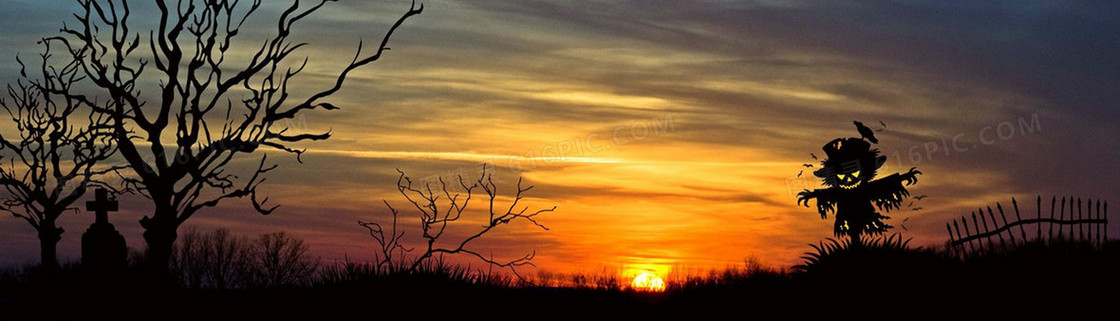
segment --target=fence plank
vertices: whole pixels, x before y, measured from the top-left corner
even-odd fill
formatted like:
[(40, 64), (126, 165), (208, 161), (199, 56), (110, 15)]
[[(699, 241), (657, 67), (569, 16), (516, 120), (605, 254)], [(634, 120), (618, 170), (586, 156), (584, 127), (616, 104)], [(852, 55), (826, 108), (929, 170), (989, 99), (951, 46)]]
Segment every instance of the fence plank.
[[(1059, 213), (1059, 220), (1064, 220), (1065, 216), (1066, 198), (1063, 196)], [(1058, 238), (1061, 239), (1063, 238), (1063, 231), (1064, 227), (1059, 225), (1058, 228)]]
[[(1056, 196), (1052, 196), (1051, 210), (1050, 217), (1051, 220), (1054, 220), (1055, 216), (1055, 214)], [(1052, 221), (1049, 225), (1049, 239), (1053, 240), (1054, 234), (1054, 224)]]
[[(977, 220), (976, 213), (972, 211), (972, 218), (974, 222), (974, 227), (979, 235), (980, 232), (980, 225)], [(984, 242), (980, 239), (978, 237), (977, 242), (978, 242), (978, 246), (981, 250), (982, 251), (984, 247)]]
[[(1083, 219), (1083, 211), (1082, 200), (1079, 196), (1077, 206), (1077, 213), (1078, 219), (1079, 221)], [(1081, 241), (1085, 240), (1083, 224), (1077, 224), (1078, 233), (1079, 241)]]
[[(961, 239), (961, 229), (957, 219), (953, 219), (953, 227), (955, 228), (956, 234), (956, 238), (958, 241), (958, 243)], [(961, 246), (962, 248), (964, 247), (958, 244), (958, 246)]]
[[(988, 249), (993, 248), (994, 244), (991, 237), (990, 230), (988, 225), (987, 218), (984, 214), (983, 208), (978, 209), (982, 224), (983, 224), (985, 234), (987, 234), (986, 238), (988, 242)], [(994, 226), (994, 221), (993, 224)]]
[(1092, 199), (1087, 198), (1085, 210), (1086, 214), (1086, 220), (1091, 221), (1085, 226), (1087, 238), (1087, 242), (1094, 243), (1094, 230), (1096, 226), (1094, 222), (1093, 211), (1093, 203)]
[[(1069, 202), (1069, 210), (1070, 220), (1073, 220), (1074, 212), (1074, 198), (1070, 195)], [(1074, 226), (1071, 224), (1069, 224), (1069, 237), (1072, 241), (1074, 239), (1073, 230)]]
[[(1101, 241), (1101, 228), (1103, 224), (1099, 223), (1098, 222), (1095, 226), (1096, 230), (1096, 241), (1097, 245), (1104, 245)], [(1098, 220), (1102, 219), (1101, 218), (1100, 205), (1100, 201), (1098, 198), (1096, 205), (1096, 214), (1095, 218)]]
[[(1091, 200), (1086, 199), (1086, 204), (1084, 208), (1084, 217), (1081, 213), (1082, 211), (1081, 204), (1079, 201), (1079, 221), (1084, 222), (1091, 222)], [(1091, 223), (1083, 223), (1078, 225), (1079, 232), (1082, 236), (1082, 241), (1090, 241), (1092, 237), (1090, 227), (1091, 229)]]
[[(1008, 221), (1006, 220), (1006, 216), (1003, 209), (1002, 208), (1001, 204), (997, 202), (997, 208), (1000, 213), (1001, 213), (1001, 217), (1003, 222), (1003, 226), (1007, 226), (1008, 225)], [(1009, 230), (1008, 233), (1011, 245), (1015, 245), (1016, 243), (1013, 232)], [(993, 216), (993, 221), (995, 220)], [(1014, 203), (1014, 199), (1013, 197), (1013, 201)], [(1001, 240), (1002, 242), (1002, 238), (1001, 236)], [(1024, 241), (1025, 243), (1025, 238)]]
[[(1017, 200), (1013, 197), (1012, 199), (1013, 207), (1015, 211), (1016, 217), (1016, 222), (1022, 221), (1017, 204)], [(1025, 232), (1025, 228), (1021, 225), (1020, 224), (1020, 229), (1022, 239), (1025, 244), (1028, 240), (1027, 236)], [(1009, 234), (1014, 234), (1010, 232), (1009, 230)], [(1006, 218), (1005, 220), (1005, 225), (1006, 223)]]
[[(963, 226), (964, 226), (966, 236), (970, 236), (972, 235), (968, 227), (967, 221), (966, 217), (961, 217), (961, 221)], [(977, 250), (973, 247), (972, 240), (968, 240), (967, 243), (969, 247), (970, 252), (974, 252)], [(958, 232), (959, 234), (959, 230), (958, 228)]]
[(954, 240), (953, 237), (953, 232), (950, 224), (948, 223), (946, 223), (947, 233), (948, 231), (949, 241), (951, 245)]
[[(992, 226), (992, 230), (998, 230), (999, 227), (996, 219), (989, 205), (987, 208), (988, 214), (991, 219)], [(1005, 242), (1002, 236), (1002, 233), (995, 233), (998, 237), (1000, 242), (1000, 247), (1005, 246)], [(988, 227), (985, 220), (985, 233), (989, 232)], [(983, 220), (983, 210), (981, 210), (981, 215)]]
[(957, 252), (957, 247), (952, 243), (954, 243), (953, 232), (951, 225), (952, 224), (946, 223), (946, 228), (948, 233), (949, 239), (949, 248), (950, 252), (955, 254)]
[[(1039, 194), (1037, 197), (1036, 206), (1036, 210), (1037, 218), (1041, 220), (1042, 216), (1041, 209), (1041, 197)], [(1036, 241), (1041, 239), (1042, 235), (1041, 230), (1041, 224), (1036, 224), (1037, 232), (1036, 237)]]

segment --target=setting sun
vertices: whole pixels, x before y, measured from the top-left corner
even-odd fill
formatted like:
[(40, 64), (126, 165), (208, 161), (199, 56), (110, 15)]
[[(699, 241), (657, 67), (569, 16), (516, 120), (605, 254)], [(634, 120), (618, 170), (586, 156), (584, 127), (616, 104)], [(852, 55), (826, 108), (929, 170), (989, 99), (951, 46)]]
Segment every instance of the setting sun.
[(661, 292), (665, 290), (665, 284), (661, 277), (651, 273), (643, 273), (636, 276), (631, 284), (633, 289), (641, 291)]

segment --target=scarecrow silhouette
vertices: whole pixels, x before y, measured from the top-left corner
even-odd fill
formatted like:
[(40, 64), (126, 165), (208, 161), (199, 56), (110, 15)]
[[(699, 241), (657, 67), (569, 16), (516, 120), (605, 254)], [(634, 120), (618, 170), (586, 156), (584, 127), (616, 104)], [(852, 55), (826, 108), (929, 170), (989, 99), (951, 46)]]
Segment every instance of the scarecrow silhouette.
[(809, 207), (809, 200), (816, 199), (818, 211), (822, 219), (826, 219), (829, 212), (835, 212), (834, 234), (838, 237), (845, 235), (849, 237), (853, 246), (860, 246), (862, 242), (860, 236), (864, 234), (878, 235), (893, 227), (883, 222), (891, 217), (883, 215), (878, 211), (889, 212), (900, 208), (904, 198), (910, 197), (905, 186), (916, 184), (917, 176), (922, 173), (912, 168), (905, 174), (895, 173), (889, 176), (875, 180), (877, 172), (886, 161), (886, 156), (881, 156), (879, 150), (871, 148), (871, 144), (863, 138), (850, 137), (834, 139), (822, 147), (827, 158), (821, 162), (822, 168), (812, 173), (823, 180), (824, 189), (806, 190), (798, 194), (798, 205)]

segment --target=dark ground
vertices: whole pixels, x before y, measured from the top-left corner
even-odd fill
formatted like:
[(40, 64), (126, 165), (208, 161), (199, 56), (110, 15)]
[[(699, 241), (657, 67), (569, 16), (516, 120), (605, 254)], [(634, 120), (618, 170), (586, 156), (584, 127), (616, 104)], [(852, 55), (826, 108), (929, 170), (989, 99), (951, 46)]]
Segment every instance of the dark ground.
[(526, 287), (520, 288), (447, 282), (378, 279), (294, 289), (250, 290), (190, 290), (153, 286), (136, 278), (90, 280), (84, 277), (51, 282), (7, 282), (0, 284), (0, 320), (80, 320), (99, 315), (111, 320), (314, 319), (312, 320), (457, 317), (475, 317), (504, 319), (636, 317), (706, 319), (724, 318), (743, 319), (774, 315), (802, 319), (813, 317), (896, 319), (908, 315), (928, 319), (938, 316), (973, 319), (990, 316), (1001, 320), (1022, 316), (1036, 319), (1049, 315), (1064, 319), (1103, 311), (1112, 316), (1120, 298), (1120, 244), (1114, 241), (1098, 246), (1080, 243), (1043, 244), (1033, 243), (964, 258), (954, 258), (941, 251), (879, 248), (860, 251), (844, 248), (820, 255), (819, 259), (794, 272), (764, 270), (745, 276), (720, 279), (716, 276), (698, 284), (671, 287), (666, 293), (648, 293), (620, 290)]

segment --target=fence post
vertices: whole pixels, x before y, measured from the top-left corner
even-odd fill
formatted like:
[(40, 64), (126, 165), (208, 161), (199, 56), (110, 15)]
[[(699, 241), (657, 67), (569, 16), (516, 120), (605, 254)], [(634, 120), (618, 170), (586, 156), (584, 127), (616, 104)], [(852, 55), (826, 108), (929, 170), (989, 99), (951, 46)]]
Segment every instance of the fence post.
[(950, 253), (954, 253), (958, 251), (956, 251), (956, 247), (953, 243), (954, 241), (953, 236), (953, 232), (950, 224), (946, 222), (946, 226), (949, 238), (949, 247)]
[[(968, 227), (967, 222), (967, 218), (966, 216), (962, 216), (960, 220), (961, 221), (963, 226), (964, 226), (965, 234), (966, 237), (971, 236), (971, 233)], [(973, 247), (972, 240), (968, 240), (967, 243), (969, 247), (969, 251), (972, 253), (976, 253), (976, 249)], [(958, 237), (960, 237), (959, 232), (960, 231), (958, 228)], [(955, 220), (954, 223), (955, 225)]]
[(1049, 223), (1049, 237), (1052, 242), (1054, 234), (1053, 236), (1054, 225), (1053, 220), (1055, 219), (1055, 215), (1056, 196), (1052, 196), (1051, 213), (1050, 217), (1051, 221)]
[[(991, 219), (992, 223), (992, 230), (998, 230), (998, 224), (990, 207), (991, 206), (987, 206), (988, 214)], [(1002, 233), (997, 233), (1000, 243), (1000, 247), (1005, 247), (1005, 242), (1002, 236)], [(984, 221), (985, 227), (985, 234), (990, 232), (987, 225), (986, 221)], [(983, 209), (981, 209), (981, 216), (983, 220)]]
[[(989, 234), (989, 231), (990, 233), (989, 227), (987, 222), (987, 218), (984, 214), (983, 208), (979, 208), (978, 210), (980, 215), (981, 221), (983, 225), (984, 229), (984, 234)], [(988, 248), (986, 249), (991, 249), (994, 247), (994, 243), (991, 238), (990, 235), (989, 235), (985, 237), (987, 239), (988, 243)], [(994, 226), (994, 221), (993, 224)]]
[[(1103, 245), (1102, 241), (1101, 240), (1101, 234), (1102, 222), (1098, 222), (1095, 226), (1097, 231), (1096, 236), (1096, 242), (1098, 246)], [(1096, 217), (1097, 221), (1101, 221), (1100, 201), (1098, 198), (1096, 205)]]
[[(1059, 221), (1063, 221), (1065, 218), (1064, 214), (1066, 206), (1066, 198), (1063, 196), (1059, 213)], [(1058, 238), (1061, 239), (1063, 238), (1063, 231), (1064, 227), (1063, 226), (1059, 224), (1058, 227)], [(1056, 223), (1051, 223), (1054, 224)]]
[(1104, 211), (1103, 215), (1105, 224), (1104, 231), (1104, 241), (1108, 243), (1108, 231), (1107, 226), (1108, 218), (1107, 214), (1108, 214), (1107, 210), (1108, 206), (1107, 200), (1104, 204)]
[[(958, 223), (957, 219), (953, 219), (953, 225), (955, 229), (956, 233), (956, 237), (958, 241), (959, 242), (962, 238), (960, 232), (961, 229), (959, 224)], [(960, 246), (962, 251), (963, 251), (963, 245), (959, 244), (957, 245)]]
[(1041, 221), (1042, 217), (1041, 210), (1041, 196), (1039, 195), (1037, 196), (1036, 207), (1036, 211), (1037, 217), (1040, 221), (1036, 224), (1037, 232), (1036, 237), (1036, 241), (1040, 241), (1041, 239)]
[(1087, 198), (1084, 211), (1085, 211), (1085, 231), (1087, 237), (1087, 241), (1092, 244), (1093, 242), (1093, 231), (1095, 222), (1093, 222), (1093, 207), (1093, 203), (1092, 199)]
[[(1070, 221), (1074, 220), (1073, 219), (1074, 211), (1074, 198), (1070, 195), (1069, 201)], [(1073, 231), (1074, 225), (1070, 223), (1069, 232), (1069, 237), (1072, 241), (1074, 237), (1074, 233)]]
[(946, 226), (949, 238), (949, 239), (951, 245), (954, 240), (953, 237), (953, 232), (950, 224), (946, 222)]
[[(1021, 216), (1018, 208), (1017, 201), (1013, 196), (1012, 201), (1016, 216), (1016, 222), (1020, 222), (1022, 221)], [(1025, 233), (1025, 229), (1023, 226), (1023, 224), (1019, 224), (1022, 238), (1025, 244), (1028, 240), (1027, 236)], [(1010, 234), (1014, 234), (1013, 233), (1009, 231)], [(1006, 223), (1006, 218), (1005, 221)]]
[[(1075, 214), (1073, 210), (1073, 198), (1071, 195), (1070, 200), (1070, 221), (1076, 221), (1081, 219), (1081, 214), (1076, 214), (1078, 218), (1072, 218)], [(1081, 232), (1081, 224), (1070, 224), (1070, 238), (1073, 239), (1073, 227), (1077, 226), (1077, 232), (1080, 232)], [(1081, 211), (1081, 199), (1080, 196), (1077, 200), (1077, 211)], [(1077, 235), (1077, 240), (1081, 240), (1081, 236), (1080, 233), (1078, 237)]]
[(1079, 241), (1083, 241), (1085, 240), (1083, 223), (1079, 222), (1083, 220), (1083, 213), (1082, 200), (1079, 196), (1077, 205), (1078, 219), (1079, 223), (1077, 224)]
[[(1001, 204), (997, 202), (997, 208), (1001, 214), (1001, 217), (1003, 221), (1003, 227), (1006, 227), (1008, 224), (1006, 217)], [(1016, 243), (1013, 233), (1009, 228), (1007, 232), (1008, 232), (1010, 240), (1012, 246), (1014, 246)], [(993, 221), (995, 221), (995, 219), (993, 216)], [(1002, 236), (1001, 238), (1001, 243), (1002, 241)], [(1013, 197), (1013, 201), (1014, 203), (1014, 199)], [(1025, 238), (1024, 241), (1025, 243)]]

